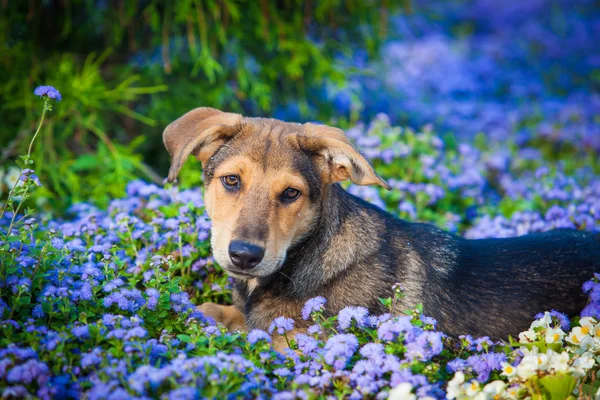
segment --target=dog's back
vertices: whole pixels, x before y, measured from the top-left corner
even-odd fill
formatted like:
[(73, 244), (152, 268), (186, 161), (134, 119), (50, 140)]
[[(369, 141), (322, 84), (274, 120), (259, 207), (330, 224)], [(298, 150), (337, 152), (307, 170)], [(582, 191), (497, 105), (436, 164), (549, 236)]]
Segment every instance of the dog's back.
[[(438, 320), (441, 329), (452, 335), (468, 334), (500, 337), (526, 329), (536, 313), (554, 309), (576, 315), (586, 303), (580, 286), (600, 268), (600, 242), (597, 235), (573, 231), (557, 231), (517, 238), (468, 241), (427, 224), (414, 224), (402, 221), (344, 191), (337, 182), (349, 180), (358, 185), (376, 185), (390, 189), (340, 129), (316, 124), (292, 124), (270, 119), (252, 118), (208, 108), (199, 108), (191, 111), (169, 125), (162, 136), (172, 159), (168, 180), (174, 181), (186, 158), (194, 154), (203, 164), (206, 209), (212, 220), (211, 243), (215, 259), (234, 279), (234, 303), (244, 315), (246, 327), (266, 329), (274, 318), (283, 315), (294, 317), (299, 315), (305, 301), (314, 296), (324, 296), (328, 301), (325, 313), (334, 314), (346, 306), (363, 305), (373, 313), (387, 312), (379, 299), (392, 295), (391, 286), (397, 281), (405, 286), (405, 296), (395, 311), (423, 303), (425, 312)], [(297, 329), (304, 329), (309, 322), (297, 320)]]
[[(449, 334), (456, 335), (468, 333), (474, 335), (487, 335), (498, 338), (527, 329), (535, 314), (555, 309), (572, 316), (578, 314), (585, 305), (587, 299), (581, 288), (583, 283), (592, 278), (594, 270), (600, 270), (600, 243), (598, 234), (564, 229), (513, 238), (470, 240), (454, 237), (457, 245), (454, 259), (443, 268), (429, 268), (431, 283), (423, 293), (424, 311), (437, 319), (442, 329)], [(432, 250), (420, 253), (426, 259), (432, 256), (432, 263), (439, 259)], [(415, 228), (421, 237), (426, 237), (422, 230), (435, 230), (435, 227)]]

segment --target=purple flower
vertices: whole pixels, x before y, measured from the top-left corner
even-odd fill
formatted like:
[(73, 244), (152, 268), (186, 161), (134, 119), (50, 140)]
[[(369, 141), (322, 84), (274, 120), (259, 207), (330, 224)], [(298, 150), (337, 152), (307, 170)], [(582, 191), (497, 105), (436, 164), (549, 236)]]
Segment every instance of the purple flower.
[(284, 377), (291, 375), (291, 371), (289, 369), (285, 368), (279, 368), (274, 370), (273, 369), (273, 374), (277, 376)]
[(178, 293), (172, 293), (170, 297), (171, 302), (171, 306), (174, 311), (179, 313), (187, 311), (194, 308), (189, 299), (189, 296), (187, 292), (182, 292)]
[(406, 354), (407, 359), (414, 359), (426, 361), (439, 354), (443, 349), (442, 336), (442, 332), (434, 332), (426, 331), (417, 336), (413, 342), (409, 342), (406, 346), (407, 349)]
[(249, 343), (252, 345), (256, 344), (258, 341), (263, 340), (268, 343), (270, 343), (271, 339), (270, 335), (266, 332), (262, 330), (258, 329), (252, 329), (254, 330), (250, 331), (247, 337)]
[(110, 292), (119, 287), (123, 285), (124, 285), (124, 281), (120, 278), (115, 278), (115, 279), (109, 282), (104, 285), (103, 290), (105, 292)]
[(316, 324), (312, 325), (307, 328), (307, 333), (312, 334), (320, 334), (322, 330), (321, 329), (320, 325)]
[(339, 312), (338, 317), (338, 325), (339, 329), (344, 330), (348, 329), (352, 326), (352, 322), (354, 319), (356, 326), (360, 328), (365, 326), (367, 322), (368, 310), (364, 307), (345, 307)]
[[(570, 321), (567, 315), (555, 310), (550, 310), (550, 314), (560, 326), (560, 328), (564, 331), (569, 331), (570, 327)], [(543, 318), (544, 314), (545, 313), (539, 313), (533, 317), (536, 319)], [(585, 290), (584, 288), (584, 292), (586, 292)]]
[(100, 349), (96, 348), (89, 353), (83, 355), (81, 359), (81, 367), (86, 368), (92, 366), (99, 365), (103, 360)]
[(34, 91), (34, 95), (40, 96), (41, 97), (46, 96), (55, 100), (59, 101), (63, 98), (62, 97), (59, 91), (55, 88), (51, 86), (38, 86)]
[(298, 345), (300, 351), (305, 355), (313, 355), (319, 348), (319, 344), (320, 342), (309, 336), (301, 333), (298, 333), (295, 338)]
[(278, 334), (282, 335), (286, 332), (291, 331), (294, 327), (294, 320), (292, 319), (281, 316), (274, 319), (269, 328), (268, 331), (271, 335), (276, 329)]
[(338, 334), (329, 338), (324, 349), (325, 352), (323, 357), (325, 362), (330, 365), (339, 370), (343, 370), (349, 360), (354, 354), (358, 346), (358, 340), (353, 334)]
[(87, 325), (81, 325), (83, 326), (78, 326), (74, 327), (71, 329), (71, 333), (78, 338), (83, 339), (89, 337), (89, 330)]
[(103, 301), (103, 305), (108, 308), (115, 304), (122, 310), (134, 312), (141, 308), (145, 304), (145, 300), (141, 292), (137, 289), (122, 289), (116, 292), (113, 292), (106, 297)]
[(486, 353), (488, 354), (474, 355), (470, 356), (466, 361), (467, 365), (473, 368), (473, 371), (478, 374), (477, 379), (481, 382), (486, 382), (489, 378), (490, 373), (495, 370), (499, 370), (502, 368), (501, 363), (506, 361), (506, 356), (501, 353)]
[(410, 323), (411, 318), (407, 316), (408, 317), (401, 317), (396, 319), (392, 319), (385, 321), (379, 326), (378, 331), (378, 339), (386, 341), (393, 341), (401, 333), (407, 334), (411, 333), (415, 331), (415, 327)]
[(327, 301), (324, 297), (318, 296), (307, 300), (302, 310), (302, 317), (304, 320), (308, 320), (313, 312), (322, 312)]
[(363, 357), (376, 360), (382, 359), (385, 355), (385, 350), (383, 344), (379, 343), (367, 343), (360, 349), (360, 353)]
[(125, 335), (124, 339), (128, 340), (134, 338), (142, 338), (146, 336), (147, 335), (147, 331), (143, 327), (137, 326), (129, 330)]
[(464, 370), (467, 366), (467, 362), (463, 359), (457, 358), (447, 363), (446, 368), (448, 372), (453, 373)]
[[(32, 315), (36, 318), (43, 318), (45, 315), (41, 304), (37, 304), (33, 309), (32, 311)], [(1, 311), (0, 309), (0, 313), (1, 315)]]
[(147, 305), (148, 309), (153, 310), (157, 309), (156, 308), (157, 304), (160, 294), (158, 290), (153, 288), (146, 289), (146, 293), (148, 297), (147, 301)]

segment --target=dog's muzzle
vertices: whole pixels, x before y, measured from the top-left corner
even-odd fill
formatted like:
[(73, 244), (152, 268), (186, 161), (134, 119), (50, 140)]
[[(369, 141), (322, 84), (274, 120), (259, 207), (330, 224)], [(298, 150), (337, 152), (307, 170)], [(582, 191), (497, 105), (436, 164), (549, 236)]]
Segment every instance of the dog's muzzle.
[(233, 265), (234, 265), (242, 271), (251, 270), (260, 264), (264, 256), (265, 250), (264, 248), (245, 242), (236, 240), (231, 242), (228, 250), (230, 259)]

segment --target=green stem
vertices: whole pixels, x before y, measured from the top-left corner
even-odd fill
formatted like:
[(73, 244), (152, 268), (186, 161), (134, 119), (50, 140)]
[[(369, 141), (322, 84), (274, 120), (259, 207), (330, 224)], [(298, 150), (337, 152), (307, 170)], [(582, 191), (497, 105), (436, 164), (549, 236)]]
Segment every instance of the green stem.
[(1, 212), (0, 213), (0, 221), (4, 215), (5, 212), (8, 207), (10, 200), (12, 197), (13, 193), (17, 186), (20, 180), (20, 175), (19, 177), (15, 182), (15, 183), (10, 191), (8, 195), (7, 201), (2, 208)]
[(44, 98), (45, 103), (44, 104), (43, 110), (40, 122), (36, 131), (30, 143), (28, 151), (27, 158), (29, 161), (34, 142), (37, 136), (41, 129), (47, 109), (48, 99)]
[[(29, 164), (32, 147), (35, 140), (37, 136), (41, 129), (45, 116), (45, 114), (48, 109), (48, 99), (44, 97), (44, 104), (41, 118), (36, 131), (30, 143), (27, 156), (26, 162)], [(19, 182), (18, 178), (10, 191), (8, 195), (7, 201), (4, 205), (0, 211), (0, 220), (3, 217), (8, 206), (10, 200)]]
[(5, 239), (8, 239), (10, 235), (15, 219), (19, 212), (23, 203), (27, 200), (26, 196), (29, 189), (29, 186), (27, 186), (24, 193), (23, 192), (22, 200), (17, 207), (16, 211), (14, 212), (12, 217), (11, 222), (8, 228)]
[[(178, 234), (179, 256), (179, 258), (181, 269), (182, 276), (184, 277), (186, 276), (186, 269), (184, 268), (183, 261), (183, 248), (182, 233), (182, 229), (180, 224)], [(188, 276), (191, 275), (191, 271), (187, 271), (188, 272)]]
[(136, 245), (135, 244), (135, 240), (133, 237), (132, 232), (130, 228), (129, 224), (127, 224), (127, 230), (129, 234), (129, 238), (131, 239), (131, 246), (133, 249), (136, 256), (137, 259), (139, 256)]
[(14, 313), (15, 309), (17, 306), (17, 304), (23, 292), (21, 288), (19, 288), (19, 291), (16, 297), (14, 303), (13, 301), (13, 306), (9, 315), (8, 320), (12, 320)]

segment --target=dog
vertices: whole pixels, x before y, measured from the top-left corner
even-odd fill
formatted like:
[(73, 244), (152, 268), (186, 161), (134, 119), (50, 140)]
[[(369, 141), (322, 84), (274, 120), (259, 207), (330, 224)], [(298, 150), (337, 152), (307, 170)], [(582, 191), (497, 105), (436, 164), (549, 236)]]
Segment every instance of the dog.
[(364, 306), (373, 314), (388, 312), (379, 299), (392, 296), (392, 286), (398, 281), (405, 289), (405, 295), (397, 309), (404, 310), (421, 303), (425, 314), (436, 319), (441, 330), (452, 337), (467, 334), (501, 339), (527, 329), (536, 313), (556, 309), (573, 317), (585, 306), (587, 300), (580, 287), (600, 268), (600, 234), (565, 229), (505, 239), (467, 240), (428, 224), (406, 222), (348, 193), (338, 183), (348, 180), (358, 185), (378, 185), (389, 190), (389, 186), (356, 149), (340, 129), (324, 125), (288, 123), (273, 119), (251, 118), (210, 108), (196, 108), (168, 125), (163, 134), (164, 143), (172, 159), (167, 181), (173, 182), (186, 159), (192, 154), (202, 162), (206, 211), (212, 221), (211, 244), (215, 260), (233, 279), (233, 307), (206, 303), (199, 308), (231, 329), (267, 329), (274, 318), (284, 315), (295, 319), (295, 333), (305, 330), (310, 323), (298, 318), (305, 301), (318, 295), (328, 299), (325, 315), (330, 317), (346, 306)]

